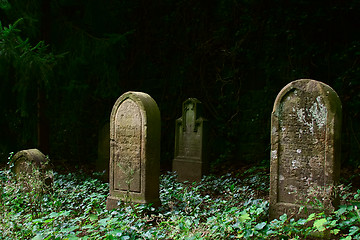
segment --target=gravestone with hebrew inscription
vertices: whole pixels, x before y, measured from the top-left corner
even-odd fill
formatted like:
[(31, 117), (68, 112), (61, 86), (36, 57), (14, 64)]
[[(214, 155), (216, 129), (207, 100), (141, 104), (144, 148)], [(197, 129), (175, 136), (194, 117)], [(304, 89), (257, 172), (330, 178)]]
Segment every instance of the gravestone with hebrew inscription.
[(337, 184), (340, 170), (340, 140), (342, 107), (338, 96), (332, 88), (321, 82), (309, 79), (302, 79), (291, 82), (280, 91), (275, 101), (271, 117), (271, 154), (270, 177), (270, 219), (277, 218), (285, 213), (291, 218), (306, 218), (310, 213), (323, 211), (332, 212), (336, 206), (337, 198), (333, 187)]
[(160, 113), (156, 102), (148, 94), (140, 92), (127, 92), (119, 97), (113, 107), (110, 120), (110, 160), (109, 173), (110, 195), (107, 199), (107, 209), (109, 210), (117, 207), (119, 201), (130, 201), (136, 203), (151, 203), (155, 206), (159, 205), (159, 183), (160, 161)]
[(206, 172), (208, 167), (207, 164), (206, 133), (206, 120), (201, 116), (202, 112), (202, 105), (200, 101), (194, 98), (190, 98), (183, 102), (182, 111), (182, 117), (176, 120), (175, 129), (175, 147), (173, 165), (173, 171), (177, 172), (179, 181), (200, 181), (202, 177)]

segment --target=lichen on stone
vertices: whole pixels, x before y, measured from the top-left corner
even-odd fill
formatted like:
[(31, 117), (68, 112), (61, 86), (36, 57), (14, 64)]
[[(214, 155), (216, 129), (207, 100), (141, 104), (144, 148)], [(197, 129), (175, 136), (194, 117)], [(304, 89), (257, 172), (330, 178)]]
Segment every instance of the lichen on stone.
[[(314, 125), (315, 123), (319, 130), (320, 129), (325, 125), (326, 125), (327, 117), (327, 111), (328, 113), (326, 106), (321, 102), (321, 98), (322, 97), (318, 96), (312, 106), (307, 110), (305, 108), (301, 108), (297, 111), (298, 121), (309, 127), (310, 132), (313, 134), (314, 132)], [(307, 117), (311, 119), (311, 121), (307, 121)]]
[(318, 128), (322, 128), (325, 124), (326, 126), (327, 116), (327, 110), (326, 106), (322, 103), (321, 102), (321, 98), (319, 95), (316, 99), (317, 102), (314, 102), (314, 103), (309, 110), (311, 114), (313, 119), (315, 119), (316, 125), (317, 123)]

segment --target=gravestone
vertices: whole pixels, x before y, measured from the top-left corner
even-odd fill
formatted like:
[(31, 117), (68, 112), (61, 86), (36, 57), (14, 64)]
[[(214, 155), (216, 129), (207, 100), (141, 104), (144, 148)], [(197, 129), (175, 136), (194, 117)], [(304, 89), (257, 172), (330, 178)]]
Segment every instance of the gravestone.
[(136, 203), (151, 203), (155, 206), (159, 205), (159, 183), (160, 161), (160, 113), (157, 104), (148, 94), (140, 92), (127, 92), (119, 97), (113, 107), (110, 119), (110, 160), (109, 173), (110, 195), (107, 199), (107, 209), (110, 210), (118, 206), (118, 201), (130, 201)]
[[(14, 164), (13, 171), (17, 177), (25, 178), (26, 179), (35, 177), (39, 177), (42, 179), (36, 179), (36, 181), (43, 181), (47, 185), (51, 185), (53, 178), (52, 174), (50, 171), (52, 168), (48, 158), (40, 151), (37, 149), (29, 149), (25, 150), (22, 150), (16, 153), (12, 158)], [(39, 171), (37, 174), (33, 171)]]
[(175, 147), (173, 165), (173, 171), (177, 172), (179, 181), (200, 181), (202, 177), (206, 172), (208, 167), (207, 162), (206, 135), (206, 120), (201, 117), (202, 111), (202, 105), (200, 101), (195, 98), (190, 98), (183, 102), (182, 111), (182, 117), (176, 120), (175, 129)]
[[(285, 213), (290, 217), (299, 218), (306, 218), (310, 213), (323, 211), (332, 212), (336, 206), (337, 198), (333, 186), (338, 183), (340, 168), (340, 141), (342, 110), (340, 99), (334, 90), (324, 83), (308, 79), (302, 79), (291, 82), (280, 91), (275, 101), (271, 117), (271, 154), (270, 177), (270, 219), (277, 218)], [(306, 206), (299, 214), (300, 206)], [(317, 200), (321, 202), (321, 206), (315, 204)]]

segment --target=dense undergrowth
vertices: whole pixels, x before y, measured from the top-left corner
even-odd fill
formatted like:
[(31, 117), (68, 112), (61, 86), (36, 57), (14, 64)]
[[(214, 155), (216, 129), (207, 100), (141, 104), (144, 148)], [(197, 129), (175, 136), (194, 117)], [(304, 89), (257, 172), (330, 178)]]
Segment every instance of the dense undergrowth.
[[(341, 186), (342, 204), (338, 210), (331, 215), (317, 214), (310, 215), (308, 219), (295, 220), (285, 215), (272, 221), (268, 221), (268, 174), (260, 168), (254, 167), (249, 169), (240, 176), (224, 175), (220, 177), (206, 176), (198, 183), (180, 183), (174, 180), (176, 176), (172, 173), (163, 174), (161, 178), (160, 197), (163, 206), (156, 209), (146, 205), (136, 205), (129, 203), (121, 203), (118, 209), (110, 211), (106, 210), (105, 204), (108, 193), (108, 184), (98, 180), (96, 174), (90, 177), (80, 173), (59, 174), (54, 171), (52, 185), (47, 185), (29, 176), (25, 182), (15, 178), (11, 171), (11, 166), (0, 171), (1, 186), (0, 211), (0, 239), (156, 239), (304, 239), (316, 236), (322, 236), (328, 239), (360, 239), (360, 215), (357, 203), (359, 192), (351, 192), (349, 187)], [(40, 173), (35, 171), (33, 176)]]

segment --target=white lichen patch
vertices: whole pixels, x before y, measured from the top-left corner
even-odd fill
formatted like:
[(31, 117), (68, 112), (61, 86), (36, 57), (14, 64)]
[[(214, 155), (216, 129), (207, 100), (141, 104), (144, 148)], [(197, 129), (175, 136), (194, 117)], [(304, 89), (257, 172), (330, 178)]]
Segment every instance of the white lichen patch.
[[(311, 126), (309, 128), (310, 131), (313, 135), (314, 131), (313, 125)], [(311, 123), (313, 124), (313, 122)]]
[(308, 126), (311, 133), (314, 134), (314, 128), (315, 124), (319, 129), (326, 125), (327, 117), (327, 111), (328, 113), (326, 106), (321, 102), (321, 98), (322, 97), (318, 96), (312, 106), (307, 110), (305, 108), (301, 108), (297, 111), (298, 121), (303, 123), (304, 125)]
[(307, 125), (307, 122), (305, 118), (305, 112), (303, 108), (302, 108), (298, 110), (297, 113), (298, 119), (299, 121), (305, 123), (303, 124)]
[(293, 186), (294, 185), (290, 185), (287, 187), (284, 188), (288, 191), (288, 195), (289, 195), (293, 194), (297, 192), (297, 187)]
[(292, 160), (291, 165), (291, 169), (296, 169), (300, 167), (300, 162), (296, 160)]
[(272, 152), (271, 150), (271, 158), (273, 159), (277, 159), (277, 150), (273, 150)]
[(312, 178), (311, 177), (307, 177), (305, 176), (300, 178), (302, 182), (304, 182), (305, 185), (309, 185), (309, 184), (312, 180)]
[(327, 118), (327, 110), (326, 106), (322, 103), (321, 102), (321, 98), (319, 95), (316, 99), (317, 103), (316, 101), (309, 110), (318, 127), (321, 128), (326, 124)]
[(303, 131), (302, 129), (299, 129), (298, 133), (298, 137), (301, 138)]
[(272, 133), (273, 135), (277, 133), (277, 128), (275, 127), (272, 128)]

